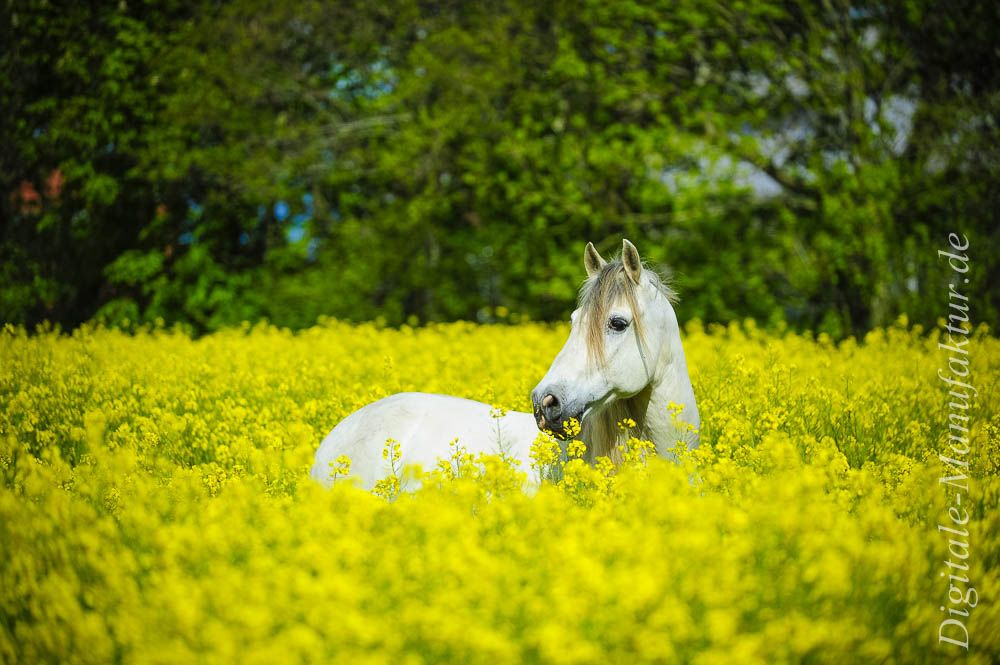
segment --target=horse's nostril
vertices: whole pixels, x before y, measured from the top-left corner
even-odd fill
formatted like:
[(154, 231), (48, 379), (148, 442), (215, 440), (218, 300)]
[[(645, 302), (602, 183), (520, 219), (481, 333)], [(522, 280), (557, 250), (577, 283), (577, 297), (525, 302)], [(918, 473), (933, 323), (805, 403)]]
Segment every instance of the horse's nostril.
[(546, 419), (550, 424), (559, 422), (561, 419), (561, 409), (559, 399), (550, 393), (545, 396), (541, 403), (541, 409)]

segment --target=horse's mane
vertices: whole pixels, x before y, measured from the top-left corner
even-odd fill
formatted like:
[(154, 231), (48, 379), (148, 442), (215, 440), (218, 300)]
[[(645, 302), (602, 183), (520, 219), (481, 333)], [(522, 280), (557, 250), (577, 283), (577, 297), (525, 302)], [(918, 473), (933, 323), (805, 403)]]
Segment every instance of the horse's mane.
[[(632, 436), (648, 440), (649, 436), (645, 426), (645, 415), (650, 396), (648, 387), (636, 395), (624, 400), (619, 400), (609, 406), (596, 418), (589, 418), (580, 431), (580, 439), (587, 443), (590, 463), (594, 463), (599, 457), (608, 456), (617, 467), (622, 461), (623, 444)], [(636, 427), (624, 431), (618, 424), (629, 417), (636, 423)]]

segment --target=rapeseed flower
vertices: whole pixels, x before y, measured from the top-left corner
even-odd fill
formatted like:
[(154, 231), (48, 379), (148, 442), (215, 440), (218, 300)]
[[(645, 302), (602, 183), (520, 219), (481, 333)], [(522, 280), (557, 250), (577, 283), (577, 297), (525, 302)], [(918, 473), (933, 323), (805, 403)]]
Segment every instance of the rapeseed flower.
[[(951, 506), (938, 457), (949, 435), (946, 393), (937, 382), (938, 334), (896, 325), (844, 342), (740, 325), (686, 327), (684, 343), (701, 417), (699, 448), (676, 450), (678, 464), (661, 459), (630, 422), (618, 459), (586, 460), (586, 442), (539, 433), (532, 445), (533, 464), (545, 482), (524, 492), (525, 472), (501, 456), (472, 456), (454, 440), (451, 457), (425, 473), (400, 468), (397, 442), (377, 442), (391, 473), (373, 495), (339, 479), (350, 474), (350, 459), (337, 459), (329, 472), (339, 481), (325, 491), (307, 478), (317, 444), (334, 425), (352, 411), (396, 391), (419, 390), (459, 395), (492, 404), (495, 413), (530, 410), (528, 394), (568, 334), (566, 325), (479, 326), (465, 323), (393, 330), (328, 321), (298, 333), (263, 325), (227, 329), (196, 340), (162, 327), (133, 334), (84, 326), (70, 335), (5, 328), (0, 338), (0, 658), (4, 662), (552, 662), (938, 662), (938, 606), (948, 593), (939, 576), (946, 551), (934, 527)], [(968, 526), (974, 548), (966, 574), (982, 594), (967, 623), (973, 642), (966, 663), (1000, 661), (1000, 605), (992, 599), (1000, 577), (1000, 384), (1000, 344), (983, 328), (969, 342), (978, 397), (970, 406)], [(681, 405), (662, 405), (676, 419)]]

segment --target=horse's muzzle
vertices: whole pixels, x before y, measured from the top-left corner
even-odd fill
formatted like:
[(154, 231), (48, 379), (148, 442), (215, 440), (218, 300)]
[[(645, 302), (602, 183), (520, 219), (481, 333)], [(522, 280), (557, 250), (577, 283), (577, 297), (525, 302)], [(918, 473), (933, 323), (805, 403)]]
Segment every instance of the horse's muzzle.
[(561, 438), (565, 438), (565, 423), (570, 418), (576, 418), (579, 423), (583, 411), (575, 408), (575, 404), (567, 404), (563, 387), (559, 385), (551, 385), (542, 389), (537, 388), (532, 394), (533, 413), (536, 424), (539, 430), (548, 431)]

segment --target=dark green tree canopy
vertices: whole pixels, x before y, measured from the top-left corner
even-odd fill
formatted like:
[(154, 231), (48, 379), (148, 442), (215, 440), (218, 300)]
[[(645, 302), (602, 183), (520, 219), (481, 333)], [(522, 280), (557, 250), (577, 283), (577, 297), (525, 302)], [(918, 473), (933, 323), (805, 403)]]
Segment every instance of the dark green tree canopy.
[(507, 310), (542, 319), (565, 317), (582, 276), (581, 251), (589, 239), (607, 254), (627, 235), (654, 264), (672, 268), (682, 295), (682, 316), (717, 321), (746, 317), (841, 335), (857, 334), (906, 312), (912, 320), (931, 325), (941, 313), (944, 272), (936, 254), (950, 232), (971, 238), (976, 319), (997, 323), (998, 194), (1000, 85), (997, 49), (1000, 11), (994, 3), (911, 0), (907, 2), (429, 2), (136, 2), (74, 7), (27, 0), (7, 3), (0, 27), (0, 189), (0, 319), (28, 325), (47, 318), (71, 326), (87, 319), (183, 322), (200, 331), (261, 316), (291, 327), (310, 325), (320, 315), (399, 322), (466, 318), (490, 320)]

